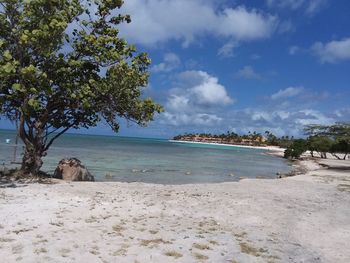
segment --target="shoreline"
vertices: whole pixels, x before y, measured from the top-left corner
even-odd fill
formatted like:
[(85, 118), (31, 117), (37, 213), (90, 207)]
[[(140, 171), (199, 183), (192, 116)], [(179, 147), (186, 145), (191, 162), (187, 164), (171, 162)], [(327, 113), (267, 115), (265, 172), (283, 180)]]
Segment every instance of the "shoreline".
[(95, 182), (64, 182), (56, 184), (18, 184), (14, 186), (0, 189), (0, 256), (10, 262), (193, 262), (346, 262), (350, 256), (348, 245), (350, 241), (350, 212), (348, 205), (350, 201), (350, 161), (326, 160), (304, 160), (299, 163), (309, 170), (301, 175), (279, 179), (244, 179), (237, 182), (229, 182), (212, 184), (160, 185), (141, 183)]
[(230, 144), (215, 143), (205, 142), (200, 142), (190, 141), (172, 140), (168, 140), (169, 142), (176, 143), (183, 143), (194, 144), (211, 145), (222, 146), (226, 146), (239, 148), (243, 148), (260, 149), (270, 151), (272, 151), (281, 152), (285, 150), (284, 148), (281, 148), (277, 146), (254, 146), (248, 145)]

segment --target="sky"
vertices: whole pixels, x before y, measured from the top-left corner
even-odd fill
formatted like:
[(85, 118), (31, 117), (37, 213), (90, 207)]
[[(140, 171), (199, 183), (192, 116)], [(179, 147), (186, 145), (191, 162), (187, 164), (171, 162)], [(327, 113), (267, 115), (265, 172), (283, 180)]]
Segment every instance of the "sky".
[[(145, 129), (123, 121), (119, 135), (140, 137), (169, 138), (179, 133), (194, 132), (222, 133), (227, 131), (239, 133), (271, 131), (279, 136), (286, 135), (301, 136), (304, 125), (311, 124), (329, 124), (342, 121), (350, 121), (350, 1), (346, 0), (252, 0), (248, 1), (230, 0), (127, 0), (120, 11), (131, 15), (132, 23), (120, 26), (120, 35), (130, 43), (135, 44), (139, 51), (147, 52), (152, 60), (149, 85), (144, 88), (144, 97), (150, 97), (164, 106), (165, 112), (156, 116), (154, 121)], [(79, 130), (79, 133), (112, 134), (107, 125), (101, 123), (98, 127), (87, 130)], [(0, 128), (10, 127), (6, 121), (1, 120)]]

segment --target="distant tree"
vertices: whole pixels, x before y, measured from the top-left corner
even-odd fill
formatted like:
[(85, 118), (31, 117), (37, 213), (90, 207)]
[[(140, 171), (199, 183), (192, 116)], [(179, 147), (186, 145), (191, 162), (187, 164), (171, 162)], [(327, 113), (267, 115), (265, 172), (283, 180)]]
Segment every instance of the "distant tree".
[[(350, 153), (349, 147), (350, 149), (350, 123), (337, 123), (333, 125), (309, 125), (304, 128), (305, 134), (310, 135), (310, 137), (319, 136), (323, 137), (327, 137), (334, 142), (332, 144), (329, 148), (328, 151), (332, 153), (336, 158), (341, 159), (337, 154), (340, 153), (344, 154), (343, 159)], [(326, 143), (323, 147), (330, 146)]]
[(299, 158), (307, 149), (307, 144), (306, 140), (302, 139), (296, 139), (298, 140), (294, 140), (290, 146), (285, 150), (284, 154), (284, 158), (288, 158), (295, 159)]
[(341, 138), (339, 139), (337, 139), (335, 143), (332, 146), (330, 150), (330, 151), (337, 159), (341, 159), (341, 157), (338, 156), (339, 153), (342, 153), (343, 155), (343, 159), (344, 161), (350, 152), (350, 144), (349, 139)]
[(328, 137), (326, 136), (317, 135), (315, 136), (310, 136), (307, 140), (307, 147), (310, 152), (312, 157), (314, 156), (314, 151), (318, 152), (321, 158), (327, 158), (327, 152), (330, 152), (333, 144), (334, 144), (334, 141)]
[(136, 48), (118, 36), (119, 31), (117, 27), (120, 23), (132, 21), (128, 15), (117, 14), (117, 10), (122, 6), (123, 0), (44, 0), (40, 1), (8, 0), (0, 0), (0, 113), (9, 119), (19, 121), (19, 137), (23, 140), (25, 147), (21, 169), (24, 174), (37, 174), (43, 163), (42, 158), (55, 140), (69, 129), (87, 128), (96, 125), (103, 118), (116, 133), (119, 128), (119, 119), (124, 118), (143, 126), (153, 119), (154, 113), (163, 111), (161, 107), (150, 99), (141, 97), (141, 88), (148, 84), (148, 74), (147, 70), (150, 60), (146, 53), (136, 53)]
[(270, 132), (269, 131), (265, 131), (265, 136), (266, 134), (267, 139), (266, 143), (269, 145), (278, 146), (278, 140), (277, 136), (276, 136)]

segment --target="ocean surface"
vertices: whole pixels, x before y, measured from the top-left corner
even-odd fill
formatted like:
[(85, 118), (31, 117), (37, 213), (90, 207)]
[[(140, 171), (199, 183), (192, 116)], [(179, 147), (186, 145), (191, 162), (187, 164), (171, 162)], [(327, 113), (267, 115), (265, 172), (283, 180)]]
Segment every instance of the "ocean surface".
[[(259, 177), (276, 178), (276, 173), (290, 171), (292, 167), (285, 160), (264, 154), (266, 150), (261, 150), (228, 146), (207, 145), (173, 142), (162, 139), (153, 139), (111, 136), (100, 136), (70, 134), (66, 134), (55, 141), (44, 160), (43, 170), (52, 174), (61, 158), (75, 157), (81, 160), (88, 169), (95, 177), (96, 181), (144, 182), (148, 183), (171, 184), (200, 183), (211, 183), (237, 181), (242, 177), (253, 178)], [(0, 162), (8, 166), (14, 157), (15, 131), (0, 130)], [(18, 144), (16, 161), (20, 162), (23, 144)], [(10, 143), (6, 143), (6, 139), (11, 139)]]

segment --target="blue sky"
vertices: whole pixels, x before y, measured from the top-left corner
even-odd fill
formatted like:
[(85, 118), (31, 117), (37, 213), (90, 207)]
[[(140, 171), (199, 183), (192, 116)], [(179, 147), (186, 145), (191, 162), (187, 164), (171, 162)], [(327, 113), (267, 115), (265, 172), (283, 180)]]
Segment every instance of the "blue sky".
[[(186, 132), (207, 132), (218, 133), (232, 131), (240, 133), (251, 131), (263, 132), (269, 130), (279, 135), (301, 135), (303, 125), (312, 123), (329, 124), (339, 121), (350, 121), (350, 2), (346, 0), (258, 0), (252, 1), (204, 0), (127, 0), (121, 11), (131, 15), (133, 23), (121, 26), (121, 34), (131, 43), (137, 44), (138, 50), (148, 52), (152, 60), (150, 83), (144, 90), (145, 96), (150, 96), (163, 105), (166, 111), (157, 117), (147, 128), (140, 128), (131, 124), (122, 123), (120, 135), (148, 137), (170, 137), (176, 134)], [(86, 132), (90, 133), (112, 134), (103, 123)], [(0, 128), (9, 127), (7, 122), (2, 120)]]

